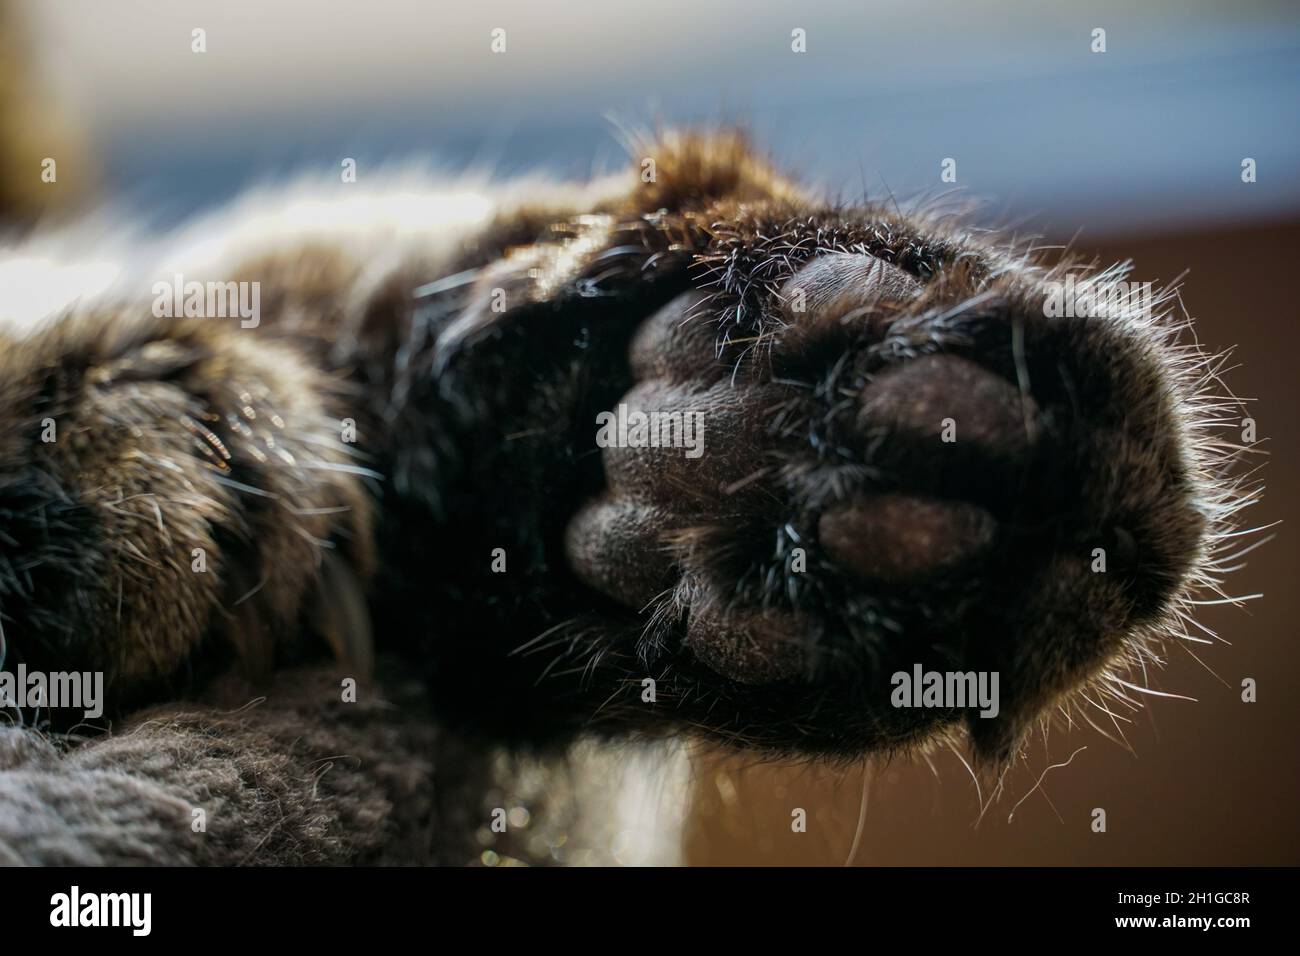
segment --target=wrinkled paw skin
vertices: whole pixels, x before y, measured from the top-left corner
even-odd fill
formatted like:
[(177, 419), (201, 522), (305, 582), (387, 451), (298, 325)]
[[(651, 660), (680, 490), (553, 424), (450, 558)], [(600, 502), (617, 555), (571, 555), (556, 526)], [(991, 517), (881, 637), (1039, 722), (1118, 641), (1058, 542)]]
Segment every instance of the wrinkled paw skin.
[[(995, 763), (1011, 757), (1034, 718), (1163, 621), (1200, 551), (1207, 520), (1199, 509), (1172, 363), (1136, 324), (1045, 316), (1043, 272), (1005, 267), (995, 254), (898, 239), (884, 223), (829, 230), (813, 218), (737, 224), (716, 232), (695, 286), (642, 323), (628, 356), (636, 383), (619, 404), (666, 425), (659, 444), (628, 434), (601, 447), (606, 489), (572, 518), (565, 541), (570, 564), (582, 582), (635, 612), (642, 628), (638, 655), (669, 687), (668, 709), (709, 701), (708, 720), (726, 737), (768, 748), (844, 754), (914, 744), (964, 719), (981, 757)], [(891, 707), (891, 674), (925, 670), (998, 672), (1001, 713)]]

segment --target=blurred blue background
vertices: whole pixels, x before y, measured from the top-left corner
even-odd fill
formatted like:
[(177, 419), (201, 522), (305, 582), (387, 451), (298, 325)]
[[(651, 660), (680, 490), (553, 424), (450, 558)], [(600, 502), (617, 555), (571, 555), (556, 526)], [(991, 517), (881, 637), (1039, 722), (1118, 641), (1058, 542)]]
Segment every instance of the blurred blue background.
[[(728, 119), (743, 121), (788, 168), (846, 198), (951, 188), (938, 181), (943, 158), (957, 159), (957, 188), (984, 203), (991, 216), (1055, 234), (1098, 234), (1290, 218), (1300, 210), (1300, 6), (1293, 2), (1178, 2), (980, 3), (957, 0), (772, 2), (657, 0), (653, 3), (475, 2), (278, 0), (274, 3), (179, 0), (62, 0), (25, 5), (40, 68), (86, 132), (108, 188), (152, 216), (175, 217), (217, 202), (250, 183), (301, 169), (335, 169), (344, 155), (366, 164), (421, 155), (449, 168), (486, 167), (503, 176), (530, 167), (578, 177), (625, 162), (617, 125)], [(207, 30), (207, 53), (191, 53), (191, 29)], [(1258, 182), (1241, 183), (1241, 160), (1257, 160)], [(490, 52), (490, 30), (506, 29), (506, 53)], [(806, 30), (807, 53), (791, 52), (792, 29)], [(1094, 28), (1106, 30), (1106, 53), (1092, 53)]]

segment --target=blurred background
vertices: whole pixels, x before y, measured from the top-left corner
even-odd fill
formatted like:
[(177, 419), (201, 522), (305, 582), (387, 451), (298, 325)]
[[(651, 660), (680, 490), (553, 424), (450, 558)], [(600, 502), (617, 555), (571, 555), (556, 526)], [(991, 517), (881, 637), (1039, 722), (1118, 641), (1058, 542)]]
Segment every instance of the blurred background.
[[(1104, 261), (1133, 259), (1135, 281), (1167, 282), (1185, 273), (1183, 303), (1210, 349), (1236, 348), (1228, 381), (1251, 405), (1268, 458), (1266, 499), (1246, 517), (1253, 526), (1284, 522), (1232, 582), (1235, 594), (1265, 594), (1243, 607), (1207, 607), (1204, 620), (1223, 640), (1173, 649), (1155, 688), (1198, 700), (1150, 698), (1143, 714), (1096, 718), (1117, 743), (1088, 726), (1055, 733), (1007, 777), (1004, 796), (982, 816), (973, 780), (952, 752), (915, 764), (790, 768), (708, 757), (698, 767), (687, 858), (706, 864), (1200, 864), (1300, 864), (1296, 733), (1300, 730), (1300, 655), (1294, 534), (1299, 486), (1295, 355), (1300, 346), (1295, 265), (1300, 253), (1300, 8), (1293, 2), (1071, 2), (682, 0), (594, 5), (573, 0), (501, 2), (254, 0), (0, 0), (0, 208), (23, 213), (110, 197), (147, 221), (169, 226), (254, 184), (299, 172), (417, 157), (451, 170), (486, 169), (503, 178), (527, 169), (580, 178), (626, 164), (618, 130), (655, 123), (742, 121), (792, 174), (846, 200), (954, 189), (982, 203), (985, 219), (1093, 252)], [(32, 171), (46, 155), (59, 156), (59, 184), (41, 184)], [(791, 807), (808, 810), (807, 833), (790, 832)], [(1240, 682), (1257, 679), (1258, 703), (1242, 703)], [(1106, 808), (1108, 832), (1091, 832), (1092, 808)], [(956, 159), (956, 184), (940, 183), (941, 162)], [(505, 53), (490, 52), (492, 29), (505, 29)], [(193, 29), (205, 30), (206, 54), (191, 53)], [(794, 29), (804, 30), (806, 53), (792, 52)], [(1254, 160), (1255, 182), (1243, 182), (1243, 160)]]

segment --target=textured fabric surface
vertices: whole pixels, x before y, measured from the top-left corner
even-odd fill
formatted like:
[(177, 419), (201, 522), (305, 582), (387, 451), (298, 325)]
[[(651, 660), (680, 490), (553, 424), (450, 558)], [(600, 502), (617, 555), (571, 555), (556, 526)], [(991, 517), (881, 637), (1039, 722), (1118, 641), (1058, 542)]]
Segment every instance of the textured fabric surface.
[(362, 684), (353, 703), (343, 701), (342, 676), (320, 670), (285, 673), (263, 696), (244, 695), (245, 705), (227, 710), (223, 700), (240, 698), (239, 690), (228, 686), (220, 691), (221, 704), (172, 704), (142, 712), (114, 733), (78, 742), (50, 738), (20, 726), (0, 729), (0, 862), (11, 864), (76, 865), (154, 864), (201, 865), (434, 862), (434, 802), (431, 781), (437, 736), (423, 712), (422, 698), (409, 687), (385, 695)]

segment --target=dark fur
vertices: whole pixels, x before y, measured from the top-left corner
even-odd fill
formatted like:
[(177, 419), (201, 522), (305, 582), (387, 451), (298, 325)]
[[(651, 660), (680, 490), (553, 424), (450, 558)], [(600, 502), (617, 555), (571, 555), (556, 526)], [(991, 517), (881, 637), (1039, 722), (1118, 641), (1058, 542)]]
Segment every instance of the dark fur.
[[(437, 724), (498, 743), (532, 746), (563, 743), (583, 730), (614, 734), (696, 731), (767, 752), (847, 757), (923, 744), (955, 726), (963, 713), (891, 708), (889, 674), (912, 667), (1001, 672), (1002, 716), (967, 720), (979, 754), (995, 766), (1014, 756), (1032, 723), (1081, 686), (1152, 650), (1188, 588), (1208, 574), (1213, 537), (1230, 515), (1234, 491), (1197, 407), (1204, 356), (1175, 342), (1176, 329), (1134, 320), (1044, 318), (1045, 281), (1082, 265), (1054, 264), (948, 222), (871, 206), (827, 206), (801, 197), (736, 136), (670, 136), (648, 147), (660, 177), (600, 210), (529, 209), (475, 237), (452, 262), (412, 264), (358, 298), (359, 266), (342, 250), (294, 250), (240, 270), (264, 286), (262, 327), (113, 315), (73, 316), (0, 357), (0, 606), (11, 665), (108, 668), (120, 706), (193, 692), (235, 658), (256, 674), (312, 654), (312, 632), (361, 659), (358, 631), (426, 676)], [(703, 458), (594, 447), (595, 417), (631, 389), (665, 406), (706, 409)], [(476, 280), (421, 298), (411, 293), (425, 282), (473, 269)], [(338, 442), (341, 418), (358, 421), (358, 446)], [(209, 574), (189, 571), (191, 548), (209, 550)], [(57, 419), (59, 442), (40, 443), (40, 419)], [(1092, 548), (1107, 548), (1108, 573), (1089, 571)], [(808, 312), (790, 309), (799, 281), (809, 284)], [(957, 420), (958, 442), (938, 440), (943, 417)], [(491, 549), (506, 549), (508, 573), (491, 571)], [(791, 572), (792, 548), (806, 549), (807, 572)], [(493, 288), (506, 289), (507, 311), (490, 311)], [(643, 678), (657, 681), (657, 703), (642, 702)]]

